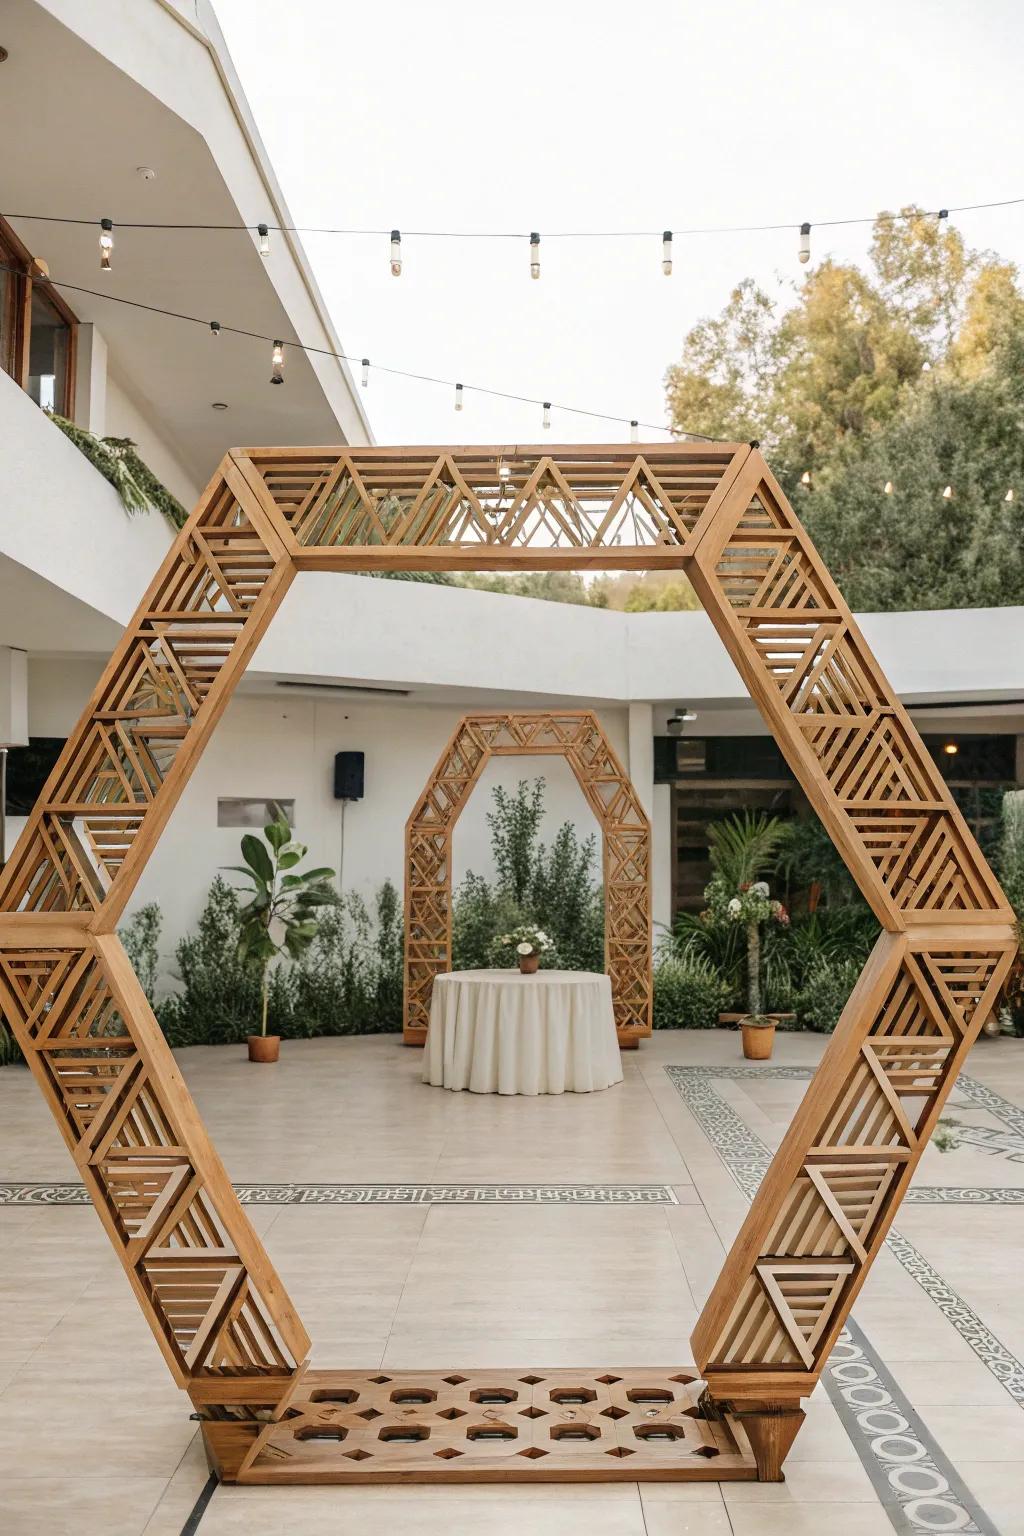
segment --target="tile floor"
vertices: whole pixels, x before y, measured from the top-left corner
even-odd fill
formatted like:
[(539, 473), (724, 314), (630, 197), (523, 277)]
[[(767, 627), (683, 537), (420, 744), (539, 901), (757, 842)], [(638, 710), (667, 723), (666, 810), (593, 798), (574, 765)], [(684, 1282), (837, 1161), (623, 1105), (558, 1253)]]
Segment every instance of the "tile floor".
[[(183, 1051), (178, 1058), (233, 1179), (240, 1184), (446, 1186), (449, 1200), (465, 1183), (507, 1186), (502, 1202), (302, 1203), (247, 1206), (313, 1337), (315, 1364), (353, 1367), (689, 1363), (688, 1335), (748, 1201), (713, 1132), (713, 1114), (739, 1117), (761, 1159), (778, 1141), (802, 1094), (824, 1042), (812, 1036), (782, 1036), (770, 1069), (742, 1076), (736, 1035), (664, 1032), (625, 1057), (625, 1082), (601, 1094), (530, 1100), (448, 1094), (419, 1082), (420, 1057), (390, 1037), (289, 1043), (277, 1069), (249, 1067), (235, 1048)], [(958, 1092), (954, 1116), (977, 1133), (950, 1153), (926, 1152), (915, 1185), (927, 1198), (904, 1206), (897, 1223), (907, 1248), (883, 1252), (856, 1307), (857, 1333), (814, 1396), (782, 1486), (646, 1484), (427, 1488), (217, 1489), (190, 1536), (375, 1533), (567, 1536), (726, 1536), (872, 1536), (942, 1530), (1024, 1535), (1024, 1308), (1019, 1280), (1024, 1224), (1024, 1041), (979, 1042), (968, 1065), (974, 1095)], [(76, 1174), (27, 1072), (0, 1070), (0, 1532), (15, 1536), (181, 1536), (208, 1477), (200, 1443), (92, 1210), (72, 1203), (42, 1203), (39, 1191), (9, 1196), (15, 1184), (73, 1184)], [(664, 1067), (705, 1068), (697, 1111)], [(891, 1406), (853, 1419), (883, 1388)], [(545, 1198), (517, 1196), (508, 1186), (545, 1186)], [(873, 1361), (890, 1386), (854, 1386), (869, 1379)], [(551, 1190), (599, 1186), (561, 1200)]]

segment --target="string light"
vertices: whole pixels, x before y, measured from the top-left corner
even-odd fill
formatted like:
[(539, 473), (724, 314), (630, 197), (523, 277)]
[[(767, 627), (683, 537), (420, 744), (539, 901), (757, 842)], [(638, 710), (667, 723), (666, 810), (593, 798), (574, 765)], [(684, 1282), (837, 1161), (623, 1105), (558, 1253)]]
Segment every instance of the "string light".
[(260, 256), (265, 259), (269, 257), (270, 251), (269, 229), (267, 224), (263, 223), (259, 223), (257, 227), (258, 239), (258, 247)]
[(932, 367), (931, 363), (926, 359), (922, 366), (921, 372), (930, 372)]
[(1015, 492), (1012, 486), (1008, 488), (1008, 489), (1003, 499), (1005, 503), (1012, 503), (1015, 499)]
[(892, 495), (894, 491), (894, 486), (892, 480), (887, 480), (884, 485), (883, 490), (883, 494), (888, 495)]
[(503, 482), (507, 482), (511, 476), (511, 472), (510, 468), (503, 460), (499, 460), (497, 468), (498, 479)]
[(805, 264), (809, 261), (811, 252), (810, 243), (811, 224), (805, 221), (801, 224), (800, 231), (800, 237), (798, 253), (798, 258), (801, 264)]
[(948, 483), (942, 491), (942, 498), (947, 501), (951, 501), (954, 497), (953, 487)]
[(551, 423), (551, 404), (548, 400), (543, 402), (542, 426), (545, 430), (550, 429)]
[(100, 223), (101, 232), (99, 236), (100, 270), (106, 272), (111, 271), (111, 255), (113, 248), (113, 222), (108, 218), (101, 218)]
[(457, 381), (455, 388), (455, 403), (454, 407), (457, 412), (463, 411), (463, 385)]
[(284, 352), (283, 343), (279, 340), (274, 340), (272, 350), (272, 374), (270, 382), (276, 385), (283, 384)]
[(402, 272), (401, 232), (397, 229), (392, 229), (390, 237), (390, 271), (393, 276), (399, 277)]
[(949, 209), (942, 208), (938, 210), (937, 219), (938, 225), (940, 232), (944, 229), (948, 233), (951, 229), (949, 222)]
[(209, 323), (210, 330), (214, 338), (218, 338), (222, 329), (219, 321), (214, 320)]
[(364, 388), (368, 387), (369, 381), (370, 360), (365, 357), (361, 359), (361, 383)]
[(539, 279), (541, 271), (540, 266), (540, 233), (532, 232), (530, 236), (530, 275), (532, 279)]
[(805, 487), (810, 488), (812, 484), (812, 478), (809, 471), (804, 471), (800, 478), (800, 484)]
[(664, 230), (662, 238), (662, 274), (669, 277), (673, 271), (672, 246), (673, 235), (671, 230)]
[(630, 420), (630, 437), (632, 443), (639, 443), (639, 424), (637, 419)]

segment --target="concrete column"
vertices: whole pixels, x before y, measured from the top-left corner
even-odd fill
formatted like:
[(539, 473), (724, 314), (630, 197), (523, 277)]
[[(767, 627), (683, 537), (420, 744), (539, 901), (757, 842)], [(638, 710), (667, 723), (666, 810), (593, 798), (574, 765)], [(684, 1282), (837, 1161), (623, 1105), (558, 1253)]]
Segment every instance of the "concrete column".
[(106, 342), (101, 334), (92, 323), (78, 326), (74, 416), (76, 424), (101, 437), (106, 433), (107, 375), (108, 358)]
[(25, 651), (0, 645), (0, 746), (22, 746), (28, 744), (28, 686), (27, 655)]
[(634, 788), (648, 817), (652, 817), (654, 784), (653, 707), (650, 703), (630, 703), (628, 707), (628, 772)]
[[(672, 920), (672, 892), (674, 853), (672, 817), (672, 792), (670, 784), (657, 784), (653, 790), (654, 807), (652, 819), (652, 914), (655, 925), (670, 927)], [(658, 931), (656, 926), (655, 935), (657, 940)]]

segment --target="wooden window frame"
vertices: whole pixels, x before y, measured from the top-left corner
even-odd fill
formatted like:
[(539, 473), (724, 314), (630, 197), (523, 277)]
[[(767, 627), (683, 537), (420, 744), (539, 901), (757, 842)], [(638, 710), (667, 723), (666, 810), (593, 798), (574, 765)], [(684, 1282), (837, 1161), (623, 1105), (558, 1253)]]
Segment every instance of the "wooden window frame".
[(0, 215), (0, 259), (6, 268), (16, 268), (10, 301), (12, 308), (12, 368), (7, 368), (7, 358), (0, 359), (0, 367), (12, 377), (19, 388), (27, 392), (28, 386), (33, 294), (36, 283), (69, 330), (69, 336), (65, 386), (66, 409), (63, 413), (69, 420), (74, 418), (79, 319), (50, 282), (38, 275), (37, 262), (6, 220)]

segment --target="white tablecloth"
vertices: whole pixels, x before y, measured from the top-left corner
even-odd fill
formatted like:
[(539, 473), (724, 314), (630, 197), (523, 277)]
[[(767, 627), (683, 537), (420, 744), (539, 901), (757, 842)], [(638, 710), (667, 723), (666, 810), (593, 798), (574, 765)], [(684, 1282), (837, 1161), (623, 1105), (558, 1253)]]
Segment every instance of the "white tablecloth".
[(434, 982), (422, 1080), (449, 1089), (488, 1093), (535, 1095), (593, 1091), (621, 1081), (623, 1076), (613, 1017), (610, 980), (606, 974), (547, 970), (524, 976), (516, 970), (471, 970), (437, 975)]

